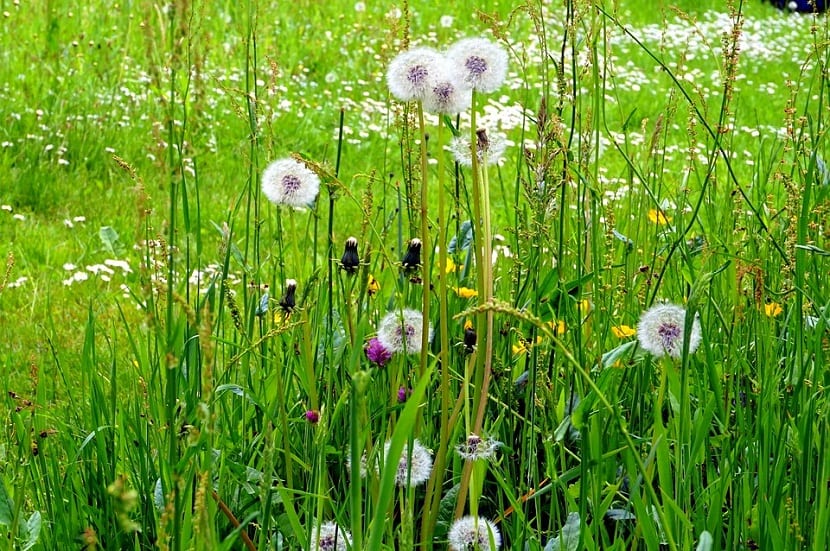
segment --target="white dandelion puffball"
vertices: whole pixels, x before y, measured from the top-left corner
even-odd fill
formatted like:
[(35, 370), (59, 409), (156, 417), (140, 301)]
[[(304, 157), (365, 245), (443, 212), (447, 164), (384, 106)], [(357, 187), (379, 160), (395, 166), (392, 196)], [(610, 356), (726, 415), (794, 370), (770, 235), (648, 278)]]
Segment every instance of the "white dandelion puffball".
[[(686, 311), (683, 307), (671, 304), (660, 304), (652, 307), (643, 313), (637, 327), (637, 336), (641, 347), (658, 358), (667, 355), (676, 358), (681, 358), (683, 347)], [(696, 351), (701, 341), (701, 331), (699, 319), (694, 318), (688, 338), (689, 343), (688, 348), (690, 354)]]
[[(490, 521), (482, 517), (465, 516), (455, 521), (452, 525), (448, 534), (449, 546), (452, 551), (466, 551), (470, 549), (474, 549), (482, 551), (489, 551), (501, 548), (501, 536), (497, 527)], [(491, 547), (491, 540), (494, 545)]]
[(319, 193), (320, 183), (320, 178), (303, 164), (291, 158), (287, 158), (272, 162), (264, 171), (262, 177), (262, 190), (266, 197), (273, 203), (277, 205), (284, 205), (299, 209), (308, 207), (313, 203)]
[(455, 447), (456, 451), (461, 458), (467, 461), (485, 460), (489, 460), (493, 458), (497, 450), (503, 443), (489, 438), (483, 438), (475, 434), (470, 434), (465, 441), (465, 442)]
[(312, 551), (345, 551), (351, 547), (352, 539), (350, 533), (337, 525), (336, 523), (329, 521), (319, 526), (315, 526), (312, 532), (312, 537), (311, 541), (312, 547)]
[[(402, 352), (409, 354), (419, 354), (422, 349), (422, 341), (424, 329), (423, 317), (421, 312), (413, 309), (404, 309), (402, 312), (394, 311), (387, 314), (381, 321), (379, 325), (377, 339), (385, 348), (393, 353)], [(428, 341), (432, 341), (433, 331), (431, 326), (427, 328), (428, 334)]]
[[(487, 165), (496, 165), (502, 158), (506, 149), (506, 141), (503, 135), (499, 133), (480, 130), (477, 133), (479, 137), (477, 141), (477, 161), (482, 164), (486, 158)], [(449, 146), (449, 148), (457, 162), (461, 165), (467, 167), (472, 167), (472, 154), (471, 141), (469, 135), (460, 135), (453, 138)]]
[(387, 72), (387, 81), (390, 93), (399, 100), (405, 102), (422, 99), (426, 96), (435, 80), (446, 71), (446, 60), (438, 51), (426, 47), (418, 47), (398, 54), (390, 63)]
[(456, 78), (446, 77), (433, 81), (426, 94), (423, 98), (423, 106), (425, 111), (435, 114), (443, 114), (452, 115), (460, 113), (469, 109), (472, 103), (472, 95), (469, 88), (467, 88)]
[[(411, 456), (408, 445), (405, 445), (398, 463), (395, 479), (396, 485), (402, 487), (406, 486), (415, 487), (428, 481), (430, 476), (433, 464), (432, 456), (428, 450), (416, 439), (413, 442)], [(384, 448), (384, 458), (388, 458), (389, 450), (391, 446), (391, 441), (386, 441)]]
[(500, 46), (484, 38), (469, 38), (460, 40), (451, 46), (446, 55), (458, 76), (466, 86), (479, 92), (488, 93), (496, 91), (503, 83), (507, 74), (508, 58), (507, 52)]

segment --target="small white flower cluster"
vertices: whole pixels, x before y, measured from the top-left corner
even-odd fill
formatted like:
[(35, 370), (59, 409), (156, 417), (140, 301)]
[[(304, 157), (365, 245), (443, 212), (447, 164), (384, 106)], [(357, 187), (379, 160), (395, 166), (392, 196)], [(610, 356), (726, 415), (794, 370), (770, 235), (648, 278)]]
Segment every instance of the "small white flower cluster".
[(472, 91), (487, 93), (495, 92), (504, 82), (507, 73), (508, 55), (502, 47), (484, 38), (467, 38), (454, 43), (444, 54), (428, 47), (417, 47), (398, 54), (388, 66), (387, 81), (390, 93), (402, 102), (420, 101), (427, 112), (438, 114), (457, 114), (468, 109), (471, 104)]
[(106, 259), (103, 263), (87, 265), (82, 271), (74, 263), (66, 263), (62, 266), (65, 271), (69, 272), (73, 272), (69, 277), (62, 282), (64, 286), (69, 286), (79, 282), (88, 281), (90, 273), (96, 276), (103, 281), (108, 282), (112, 280), (112, 276), (116, 275), (115, 269), (120, 270), (122, 276), (133, 272), (128, 262), (124, 260), (112, 259)]

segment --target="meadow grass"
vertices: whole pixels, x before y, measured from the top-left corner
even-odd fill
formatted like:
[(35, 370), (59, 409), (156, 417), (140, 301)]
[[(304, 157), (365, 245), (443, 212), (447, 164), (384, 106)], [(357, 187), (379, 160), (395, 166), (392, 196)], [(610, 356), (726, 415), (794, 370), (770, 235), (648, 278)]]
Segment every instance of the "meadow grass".
[[(824, 17), (786, 15), (763, 3), (717, 2), (455, 2), (450, 6), (300, 1), (289, 3), (249, 2), (4, 5), (0, 83), (0, 239), (6, 268), (0, 272), (0, 359), (5, 422), (0, 453), (0, 548), (316, 549), (313, 539), (333, 536), (321, 549), (446, 549), (466, 514), (489, 520), (508, 549), (827, 549), (830, 483), (827, 389), (830, 176), (826, 169), (825, 124), (829, 30)], [(391, 97), (384, 78), (391, 59), (411, 45), (445, 47), (466, 36), (486, 36), (510, 52), (505, 85), (457, 117), (436, 117)], [(314, 207), (297, 211), (270, 204), (259, 186), (270, 161), (294, 155), (322, 179)], [(643, 312), (665, 301), (685, 307), (684, 334), (699, 322), (701, 340), (658, 358), (636, 336)], [(387, 315), (407, 308), (426, 313), (434, 337), (409, 344), (380, 368), (364, 351)], [(480, 125), (508, 140), (501, 162), (463, 167), (444, 148), (452, 135), (473, 135)], [(360, 263), (352, 273), (339, 262), (348, 236), (356, 236)], [(400, 264), (412, 237), (424, 242), (419, 268), (407, 270)], [(409, 486), (420, 474), (422, 452), (434, 461), (424, 484)], [(285, 305), (288, 279), (297, 280), (296, 308)]]

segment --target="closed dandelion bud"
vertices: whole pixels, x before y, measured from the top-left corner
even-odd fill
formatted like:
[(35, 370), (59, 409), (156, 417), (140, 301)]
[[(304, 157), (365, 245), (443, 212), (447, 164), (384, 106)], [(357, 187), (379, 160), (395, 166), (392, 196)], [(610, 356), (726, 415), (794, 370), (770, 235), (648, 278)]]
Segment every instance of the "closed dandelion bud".
[(288, 279), (286, 282), (286, 288), (284, 297), (280, 300), (279, 304), (284, 313), (288, 314), (292, 312), (296, 305), (296, 300), (295, 296), (296, 292), (297, 284), (296, 280), (292, 279)]
[(472, 353), (475, 349), (477, 342), (477, 335), (472, 323), (468, 321), (465, 325), (464, 330), (464, 348), (467, 353)]
[(417, 270), (421, 264), (421, 248), (422, 244), (420, 239), (414, 238), (409, 242), (407, 250), (402, 260), (402, 267), (405, 272), (409, 272)]
[(343, 255), (342, 255), (340, 263), (341, 268), (349, 274), (354, 274), (359, 266), (360, 262), (358, 251), (358, 243), (356, 237), (349, 237), (346, 241)]

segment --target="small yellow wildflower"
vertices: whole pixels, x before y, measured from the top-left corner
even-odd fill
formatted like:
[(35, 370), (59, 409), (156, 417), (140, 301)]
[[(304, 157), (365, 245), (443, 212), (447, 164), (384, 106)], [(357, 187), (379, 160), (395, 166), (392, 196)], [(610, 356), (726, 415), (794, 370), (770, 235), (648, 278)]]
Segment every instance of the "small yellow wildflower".
[(375, 294), (380, 290), (380, 286), (377, 280), (370, 274), (368, 277), (367, 293), (368, 291), (369, 296), (373, 296)]
[(626, 325), (622, 325), (618, 326), (612, 326), (611, 330), (615, 337), (620, 338), (620, 339), (630, 337), (636, 334), (636, 329)]
[(776, 317), (782, 313), (783, 309), (779, 303), (773, 302), (769, 302), (764, 305), (764, 312), (767, 317)]
[(566, 331), (566, 323), (562, 320), (557, 321), (552, 321), (547, 323), (552, 328), (554, 336), (559, 336), (563, 335)]
[(648, 210), (648, 219), (653, 223), (659, 225), (665, 225), (671, 222), (671, 219), (664, 214), (661, 210), (653, 209)]
[[(521, 355), (526, 353), (533, 345), (521, 337), (517, 344), (512, 345), (512, 350), (514, 355)], [(537, 335), (536, 342), (537, 345), (542, 342), (542, 337)]]
[(473, 298), (478, 296), (478, 292), (476, 290), (465, 287), (458, 287), (453, 289), (459, 297), (465, 299)]
[(577, 307), (581, 315), (586, 315), (590, 312), (591, 308), (591, 302), (587, 299), (583, 299), (577, 303)]
[(469, 320), (466, 320), (463, 327), (465, 331), (473, 328), (473, 324), (472, 321), (468, 319)]
[(447, 257), (445, 267), (445, 273), (448, 274), (455, 272), (458, 268), (451, 257)]

